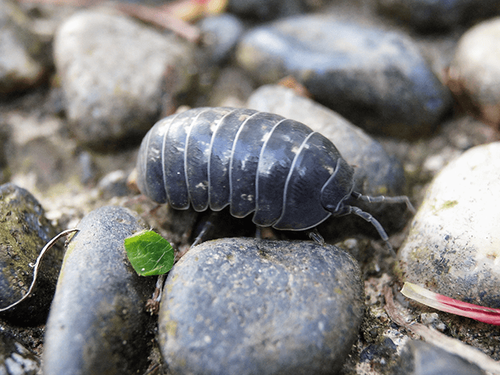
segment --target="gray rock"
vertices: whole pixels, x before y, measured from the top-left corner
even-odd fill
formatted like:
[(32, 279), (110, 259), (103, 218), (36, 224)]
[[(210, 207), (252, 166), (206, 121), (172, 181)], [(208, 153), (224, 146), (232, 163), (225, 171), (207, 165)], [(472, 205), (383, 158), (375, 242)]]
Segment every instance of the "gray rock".
[(266, 20), (288, 16), (302, 13), (306, 8), (304, 0), (290, 0), (286, 1), (276, 0), (230, 0), (229, 5), (229, 11), (230, 11), (239, 15), (249, 17), (254, 17), (262, 20)]
[(149, 332), (152, 317), (145, 311), (146, 302), (154, 288), (154, 278), (139, 277), (128, 262), (123, 243), (125, 238), (144, 228), (142, 221), (130, 211), (119, 207), (107, 206), (96, 210), (85, 216), (77, 227), (81, 230), (74, 236), (68, 246), (46, 328), (45, 343), (43, 357), (43, 373), (52, 375), (63, 374), (133, 374), (144, 371), (147, 364), (148, 346), (151, 339)]
[(430, 70), (415, 43), (405, 35), (319, 15), (309, 15), (290, 18), (255, 28), (244, 35), (237, 49), (236, 56), (239, 64), (247, 70), (261, 83), (273, 83), (285, 76), (292, 75), (307, 88), (316, 100), (339, 113), (355, 124), (369, 131), (397, 137), (413, 138), (431, 133), (450, 108), (451, 102), (450, 93)]
[(225, 62), (229, 57), (241, 35), (243, 34), (244, 28), (243, 24), (238, 18), (233, 15), (225, 13), (220, 15), (208, 17), (199, 22), (198, 26), (203, 34), (203, 45), (204, 59), (208, 60), (203, 62), (205, 64), (219, 64)]
[(386, 338), (381, 338), (379, 343), (373, 343), (368, 345), (360, 354), (360, 362), (377, 362), (382, 365), (390, 361), (395, 355), (397, 351), (397, 347), (393, 341), (388, 337), (384, 337)]
[(163, 106), (171, 106), (173, 98), (188, 87), (194, 72), (192, 47), (171, 34), (165, 35), (137, 23), (126, 17), (94, 11), (81, 11), (70, 18), (60, 27), (55, 37), (54, 46), (55, 61), (57, 72), (60, 77), (65, 96), (67, 115), (73, 131), (80, 143), (96, 148), (105, 149), (131, 141), (137, 142), (155, 121)]
[(403, 279), (420, 285), (440, 294), (467, 302), (495, 308), (500, 308), (500, 275), (498, 263), (500, 258), (500, 237), (498, 229), (500, 224), (500, 212), (497, 204), (500, 187), (500, 141), (470, 149), (445, 167), (436, 177), (427, 191), (426, 196), (411, 225), (409, 234), (398, 255), (398, 265)]
[(208, 100), (208, 104), (213, 107), (245, 107), (244, 103), (250, 95), (255, 89), (253, 80), (247, 75), (245, 71), (238, 67), (231, 66), (221, 69), (215, 82), (210, 88)]
[(482, 18), (486, 18), (500, 13), (500, 5), (497, 0), (378, 0), (377, 4), (380, 12), (412, 26), (419, 31), (426, 32), (456, 28), (463, 24), (469, 24)]
[(122, 170), (115, 170), (117, 171), (110, 172), (99, 181), (98, 186), (99, 190), (101, 194), (102, 198), (107, 199), (114, 197), (124, 196), (128, 194), (129, 190), (127, 186), (127, 174)]
[[(333, 111), (307, 98), (297, 95), (293, 90), (277, 85), (267, 85), (259, 88), (248, 98), (247, 107), (273, 113), (301, 122), (330, 139), (339, 150), (346, 161), (351, 165), (355, 166), (355, 190), (367, 195), (375, 196), (380, 195), (395, 196), (404, 194), (405, 188), (405, 180), (404, 171), (399, 161), (386, 153), (382, 146), (363, 131)], [(369, 211), (381, 221), (386, 230), (400, 230), (405, 222), (406, 205), (378, 204), (370, 204), (351, 199), (348, 203)], [(345, 235), (352, 233), (369, 232), (378, 239), (378, 235), (373, 229), (371, 224), (365, 222), (361, 219), (352, 215), (339, 218), (332, 218), (327, 221), (327, 232)]]
[(23, 12), (16, 2), (11, 0), (0, 0), (0, 96), (22, 91), (34, 86), (40, 83), (44, 77), (47, 70), (46, 65), (42, 58), (42, 44), (29, 28), (30, 22), (28, 18)]
[(0, 373), (7, 375), (34, 375), (40, 373), (40, 360), (37, 356), (8, 334), (2, 331), (0, 334)]
[[(0, 308), (5, 308), (22, 298), (26, 294), (33, 279), (33, 266), (42, 248), (57, 232), (47, 219), (41, 205), (28, 191), (8, 182), (0, 187)], [(30, 297), (16, 306), (0, 314), (2, 318), (20, 325), (33, 325), (45, 322), (56, 285), (57, 279), (62, 262), (63, 254), (62, 246), (55, 245), (44, 257), (39, 270), (36, 287)]]
[(480, 23), (465, 33), (459, 41), (454, 58), (448, 71), (449, 85), (462, 100), (467, 100), (468, 109), (484, 121), (500, 129), (500, 17)]
[(348, 254), (333, 246), (320, 246), (312, 242), (299, 242), (271, 241), (239, 238), (210, 241), (191, 249), (172, 269), (165, 284), (165, 295), (160, 309), (159, 322), (159, 334), (161, 350), (172, 374), (326, 374), (338, 373), (357, 336), (363, 314), (363, 289), (357, 264)]
[(396, 365), (393, 366), (390, 373), (396, 375), (402, 374), (409, 375), (484, 375), (485, 373), (481, 369), (458, 356), (450, 353), (434, 345), (422, 341), (410, 340), (403, 349)]

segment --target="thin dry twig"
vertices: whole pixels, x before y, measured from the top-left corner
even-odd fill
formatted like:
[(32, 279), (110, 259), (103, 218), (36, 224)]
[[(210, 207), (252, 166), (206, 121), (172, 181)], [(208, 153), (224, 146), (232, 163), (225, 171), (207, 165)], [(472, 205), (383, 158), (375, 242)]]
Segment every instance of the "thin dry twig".
[(71, 233), (79, 231), (79, 229), (74, 228), (63, 231), (50, 240), (42, 249), (38, 257), (34, 266), (33, 275), (33, 279), (27, 293), (17, 301), (8, 306), (4, 308), (0, 308), (0, 312), (6, 311), (12, 308), (20, 303), (29, 297), (32, 292), (36, 282), (41, 261), (46, 252), (62, 237), (67, 235)]
[(201, 39), (201, 31), (196, 27), (181, 19), (171, 15), (168, 9), (150, 7), (136, 4), (117, 4), (115, 8), (126, 14), (141, 20), (172, 31), (182, 37), (191, 42), (196, 43)]

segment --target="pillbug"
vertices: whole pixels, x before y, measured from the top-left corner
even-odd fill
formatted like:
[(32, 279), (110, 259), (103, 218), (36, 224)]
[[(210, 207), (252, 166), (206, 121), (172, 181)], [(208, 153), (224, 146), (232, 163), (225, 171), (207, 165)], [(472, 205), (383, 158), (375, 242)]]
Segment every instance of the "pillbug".
[(344, 159), (330, 140), (301, 123), (278, 115), (254, 110), (221, 107), (193, 109), (164, 118), (155, 124), (142, 141), (137, 162), (137, 181), (140, 191), (157, 203), (169, 203), (173, 209), (187, 209), (191, 206), (197, 211), (219, 211), (229, 205), (231, 216), (242, 218), (253, 212), (253, 222), (259, 226), (270, 226), (276, 229), (299, 231), (314, 228), (331, 216), (355, 214), (372, 223), (383, 240), (387, 242), (388, 236), (380, 223), (370, 214), (344, 202), (350, 197), (370, 202), (406, 203), (411, 210), (411, 204), (406, 196), (390, 197), (381, 196), (373, 197), (354, 191), (354, 169)]

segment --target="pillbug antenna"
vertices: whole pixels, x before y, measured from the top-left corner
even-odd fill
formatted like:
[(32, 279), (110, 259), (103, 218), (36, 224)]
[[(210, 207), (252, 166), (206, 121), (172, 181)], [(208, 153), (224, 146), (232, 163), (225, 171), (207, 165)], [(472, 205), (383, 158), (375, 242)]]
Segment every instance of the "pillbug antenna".
[(394, 257), (396, 255), (389, 241), (388, 235), (378, 220), (369, 213), (364, 211), (359, 208), (354, 206), (344, 205), (342, 209), (341, 215), (353, 214), (362, 218), (373, 225), (381, 238), (385, 243), (387, 247)]
[(405, 203), (408, 209), (414, 214), (417, 212), (407, 196), (402, 196), (390, 197), (381, 195), (379, 196), (372, 196), (364, 195), (358, 192), (354, 191), (350, 194), (356, 199), (370, 203)]

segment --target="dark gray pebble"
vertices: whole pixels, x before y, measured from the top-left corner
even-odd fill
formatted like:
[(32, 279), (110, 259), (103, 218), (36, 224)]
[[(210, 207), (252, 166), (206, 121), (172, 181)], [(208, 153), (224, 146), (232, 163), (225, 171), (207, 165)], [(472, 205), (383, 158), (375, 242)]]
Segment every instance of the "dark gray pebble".
[(360, 362), (371, 362), (376, 361), (379, 363), (384, 364), (391, 360), (396, 353), (397, 347), (394, 343), (390, 338), (386, 337), (379, 343), (374, 343), (367, 346), (360, 354)]
[(392, 367), (391, 374), (397, 375), (401, 374), (410, 375), (484, 375), (485, 373), (477, 366), (456, 355), (450, 353), (434, 345), (422, 341), (410, 340), (403, 349), (396, 365)]
[(229, 5), (229, 11), (244, 17), (251, 17), (263, 20), (268, 20), (302, 13), (306, 8), (304, 0), (289, 0), (285, 1), (279, 0), (230, 0)]
[(15, 339), (5, 332), (0, 332), (0, 374), (5, 375), (34, 375), (40, 373), (40, 359), (33, 353)]
[(109, 199), (113, 197), (126, 196), (129, 192), (127, 185), (127, 174), (122, 170), (115, 170), (117, 171), (110, 172), (99, 181), (98, 186), (100, 192), (103, 199)]
[(410, 25), (419, 31), (426, 32), (437, 31), (455, 28), (464, 24), (469, 24), (475, 21), (500, 14), (500, 3), (496, 0), (377, 0), (377, 4), (380, 12), (398, 20)]
[(239, 64), (248, 71), (261, 83), (273, 83), (288, 75), (292, 75), (307, 88), (316, 100), (334, 110), (355, 124), (371, 132), (410, 139), (430, 134), (450, 108), (452, 96), (428, 67), (415, 43), (405, 35), (359, 24), (316, 15), (292, 17), (253, 29), (243, 36), (236, 53)]
[(198, 25), (203, 34), (203, 58), (205, 59), (204, 64), (219, 64), (225, 62), (229, 57), (241, 35), (243, 34), (244, 28), (243, 23), (235, 16), (228, 13), (204, 18)]
[(292, 242), (234, 238), (207, 242), (190, 250), (173, 268), (167, 279), (159, 317), (159, 333), (161, 350), (172, 374), (334, 374), (341, 368), (356, 339), (363, 314), (363, 288), (357, 263), (348, 254), (333, 246), (320, 246), (312, 242)]
[[(41, 205), (28, 191), (11, 183), (0, 185), (0, 308), (4, 308), (16, 302), (26, 294), (33, 279), (33, 266), (40, 252), (44, 245), (56, 235), (57, 231), (49, 222)], [(45, 322), (55, 289), (64, 251), (62, 246), (56, 245), (43, 258), (37, 280), (36, 288), (30, 297), (11, 309), (1, 313), (1, 317), (20, 325), (30, 325)]]
[(143, 371), (147, 365), (148, 347), (151, 338), (148, 333), (152, 318), (145, 310), (145, 305), (154, 288), (154, 278), (139, 277), (132, 268), (127, 259), (123, 243), (125, 238), (144, 228), (142, 221), (134, 214), (125, 208), (107, 206), (96, 210), (84, 217), (78, 226), (79, 231), (72, 239), (68, 246), (47, 325), (43, 358), (43, 372), (50, 375), (65, 374), (132, 374)]

